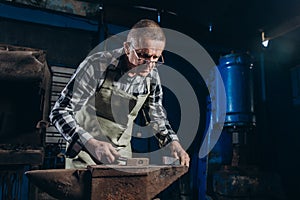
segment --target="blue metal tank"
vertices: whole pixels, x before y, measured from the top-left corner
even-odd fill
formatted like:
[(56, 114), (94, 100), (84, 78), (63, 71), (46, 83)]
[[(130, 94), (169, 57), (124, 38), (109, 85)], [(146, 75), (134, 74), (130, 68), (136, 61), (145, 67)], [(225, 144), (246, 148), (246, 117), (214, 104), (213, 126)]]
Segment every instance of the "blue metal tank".
[(249, 54), (245, 53), (239, 54), (230, 54), (223, 56), (219, 59), (219, 63), (218, 68), (220, 73), (223, 80), (224, 85), (226, 93), (226, 102), (227, 100), (226, 109), (226, 114), (224, 126), (227, 127), (253, 126), (255, 124), (254, 105), (253, 80), (253, 68), (252, 58)]

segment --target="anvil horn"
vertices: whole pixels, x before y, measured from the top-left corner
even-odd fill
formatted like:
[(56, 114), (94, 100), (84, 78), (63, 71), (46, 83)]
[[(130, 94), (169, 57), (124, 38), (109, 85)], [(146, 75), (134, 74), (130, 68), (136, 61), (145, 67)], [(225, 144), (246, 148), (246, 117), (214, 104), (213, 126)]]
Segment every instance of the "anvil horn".
[(24, 172), (30, 181), (41, 189), (41, 190), (58, 199), (66, 200), (67, 199), (78, 200), (89, 199), (90, 194), (91, 180), (91, 173), (86, 169), (51, 169), (47, 170), (36, 170)]

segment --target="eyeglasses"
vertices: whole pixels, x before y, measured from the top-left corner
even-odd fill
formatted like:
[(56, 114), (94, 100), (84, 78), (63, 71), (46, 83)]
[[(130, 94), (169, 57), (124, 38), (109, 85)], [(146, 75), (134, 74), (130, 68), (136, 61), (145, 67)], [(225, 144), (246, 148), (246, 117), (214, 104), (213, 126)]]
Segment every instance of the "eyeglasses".
[[(141, 64), (148, 64), (153, 63), (157, 66), (164, 64), (164, 60), (163, 55), (158, 56), (154, 55), (151, 55), (147, 53), (142, 51), (143, 50), (136, 50), (131, 43), (131, 48), (134, 52), (134, 53), (138, 60)], [(153, 59), (155, 60), (151, 60), (151, 58)]]

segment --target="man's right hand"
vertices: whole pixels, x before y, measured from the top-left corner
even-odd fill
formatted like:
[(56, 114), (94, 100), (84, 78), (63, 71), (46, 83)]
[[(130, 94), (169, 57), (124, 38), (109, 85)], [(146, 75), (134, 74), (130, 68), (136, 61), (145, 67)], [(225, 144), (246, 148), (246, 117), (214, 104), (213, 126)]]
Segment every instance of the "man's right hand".
[(99, 141), (93, 138), (89, 140), (88, 140), (86, 144), (85, 145), (86, 150), (96, 159), (102, 163), (112, 163), (114, 162), (116, 158), (120, 157), (120, 155), (117, 151), (110, 143), (102, 141)]

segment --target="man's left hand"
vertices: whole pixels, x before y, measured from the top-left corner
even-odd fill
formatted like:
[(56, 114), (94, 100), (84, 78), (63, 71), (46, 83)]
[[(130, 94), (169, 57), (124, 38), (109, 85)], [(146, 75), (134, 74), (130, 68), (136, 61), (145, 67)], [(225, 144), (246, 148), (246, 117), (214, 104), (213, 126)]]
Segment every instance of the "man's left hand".
[(186, 151), (184, 150), (178, 141), (172, 141), (169, 145), (169, 147), (171, 151), (171, 155), (180, 160), (180, 164), (189, 167), (190, 158)]

